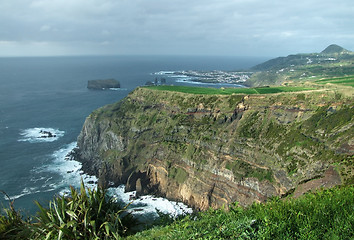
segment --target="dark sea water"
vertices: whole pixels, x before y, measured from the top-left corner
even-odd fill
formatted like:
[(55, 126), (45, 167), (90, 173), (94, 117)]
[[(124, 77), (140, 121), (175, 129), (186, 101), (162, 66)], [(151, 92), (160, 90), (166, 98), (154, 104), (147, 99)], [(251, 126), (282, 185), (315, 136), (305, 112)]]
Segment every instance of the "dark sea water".
[[(65, 155), (76, 145), (76, 141), (86, 117), (95, 109), (107, 104), (115, 102), (123, 98), (137, 86), (144, 85), (146, 81), (152, 81), (157, 77), (151, 74), (160, 71), (201, 70), (235, 70), (247, 68), (260, 63), (266, 59), (254, 58), (220, 57), (188, 57), (126, 56), (110, 57), (58, 57), (18, 58), (0, 58), (0, 189), (6, 192), (15, 202), (15, 207), (22, 210), (26, 214), (36, 212), (35, 200), (45, 203), (53, 198), (57, 194), (67, 189), (69, 185), (80, 186), (80, 175), (72, 172), (77, 172), (80, 166), (77, 162), (65, 160)], [(121, 82), (121, 90), (93, 91), (86, 88), (88, 80), (114, 78)], [(38, 138), (40, 129), (50, 131), (56, 134), (56, 138), (44, 139)], [(167, 84), (184, 85), (194, 85), (189, 83), (180, 83), (172, 78), (167, 78)], [(8, 202), (4, 196), (0, 195), (0, 204), (8, 207)]]

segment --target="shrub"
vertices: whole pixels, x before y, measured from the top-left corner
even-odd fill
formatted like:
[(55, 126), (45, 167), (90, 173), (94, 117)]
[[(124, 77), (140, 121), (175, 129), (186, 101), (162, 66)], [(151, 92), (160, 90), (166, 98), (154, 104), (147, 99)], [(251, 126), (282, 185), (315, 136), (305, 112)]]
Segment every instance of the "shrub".
[(38, 218), (38, 222), (34, 224), (34, 238), (37, 239), (61, 239), (117, 239), (128, 232), (135, 223), (135, 221), (132, 217), (126, 210), (127, 206), (123, 207), (112, 198), (107, 196), (106, 190), (99, 188), (96, 190), (86, 190), (82, 182), (80, 192), (71, 187), (71, 196), (59, 196), (49, 203), (49, 208), (44, 208), (40, 203), (36, 202), (39, 208)]

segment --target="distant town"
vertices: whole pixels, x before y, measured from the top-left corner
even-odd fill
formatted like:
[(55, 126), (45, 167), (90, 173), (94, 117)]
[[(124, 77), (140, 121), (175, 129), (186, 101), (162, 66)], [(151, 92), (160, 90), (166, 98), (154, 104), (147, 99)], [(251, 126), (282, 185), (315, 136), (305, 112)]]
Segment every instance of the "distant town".
[(168, 77), (174, 77), (179, 78), (186, 81), (200, 82), (207, 83), (224, 83), (235, 84), (242, 83), (248, 80), (254, 72), (225, 71), (216, 70), (214, 71), (201, 71), (189, 70), (187, 71), (162, 71), (154, 73), (154, 75), (158, 75)]

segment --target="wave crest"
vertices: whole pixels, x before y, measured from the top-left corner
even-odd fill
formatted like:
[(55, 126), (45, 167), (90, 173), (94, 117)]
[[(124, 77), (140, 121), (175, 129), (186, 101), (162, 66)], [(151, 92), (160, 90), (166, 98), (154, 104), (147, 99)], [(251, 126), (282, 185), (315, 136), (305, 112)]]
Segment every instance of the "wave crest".
[(18, 141), (34, 143), (41, 142), (52, 142), (57, 140), (61, 137), (64, 136), (65, 132), (58, 129), (50, 128), (39, 128), (35, 127), (37, 128), (29, 128), (21, 131), (20, 133), (21, 137)]

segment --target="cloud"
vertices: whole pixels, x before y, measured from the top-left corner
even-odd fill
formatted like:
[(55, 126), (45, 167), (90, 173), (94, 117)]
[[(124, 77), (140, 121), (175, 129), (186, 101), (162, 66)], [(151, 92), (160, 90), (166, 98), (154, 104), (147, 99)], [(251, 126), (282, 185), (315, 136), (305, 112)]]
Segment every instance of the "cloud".
[[(70, 50), (71, 54), (87, 52), (87, 54), (97, 53), (134, 54), (145, 53), (170, 54), (247, 55), (284, 55), (299, 52), (313, 51), (317, 48), (321, 49), (334, 41), (346, 48), (354, 49), (354, 43), (352, 33), (354, 5), (351, 0), (344, 0), (337, 2), (330, 0), (305, 0), (291, 1), (275, 0), (270, 2), (261, 0), (225, 0), (221, 1), (209, 0), (176, 0), (172, 1), (160, 0), (72, 0), (68, 1), (56, 0), (13, 0), (0, 2), (0, 21), (7, 22), (0, 29), (0, 41), (27, 42), (42, 42), (53, 43), (53, 49)], [(49, 54), (50, 46), (44, 50)]]
[(51, 26), (47, 25), (43, 25), (40, 27), (40, 30), (41, 32), (45, 32), (51, 30)]

